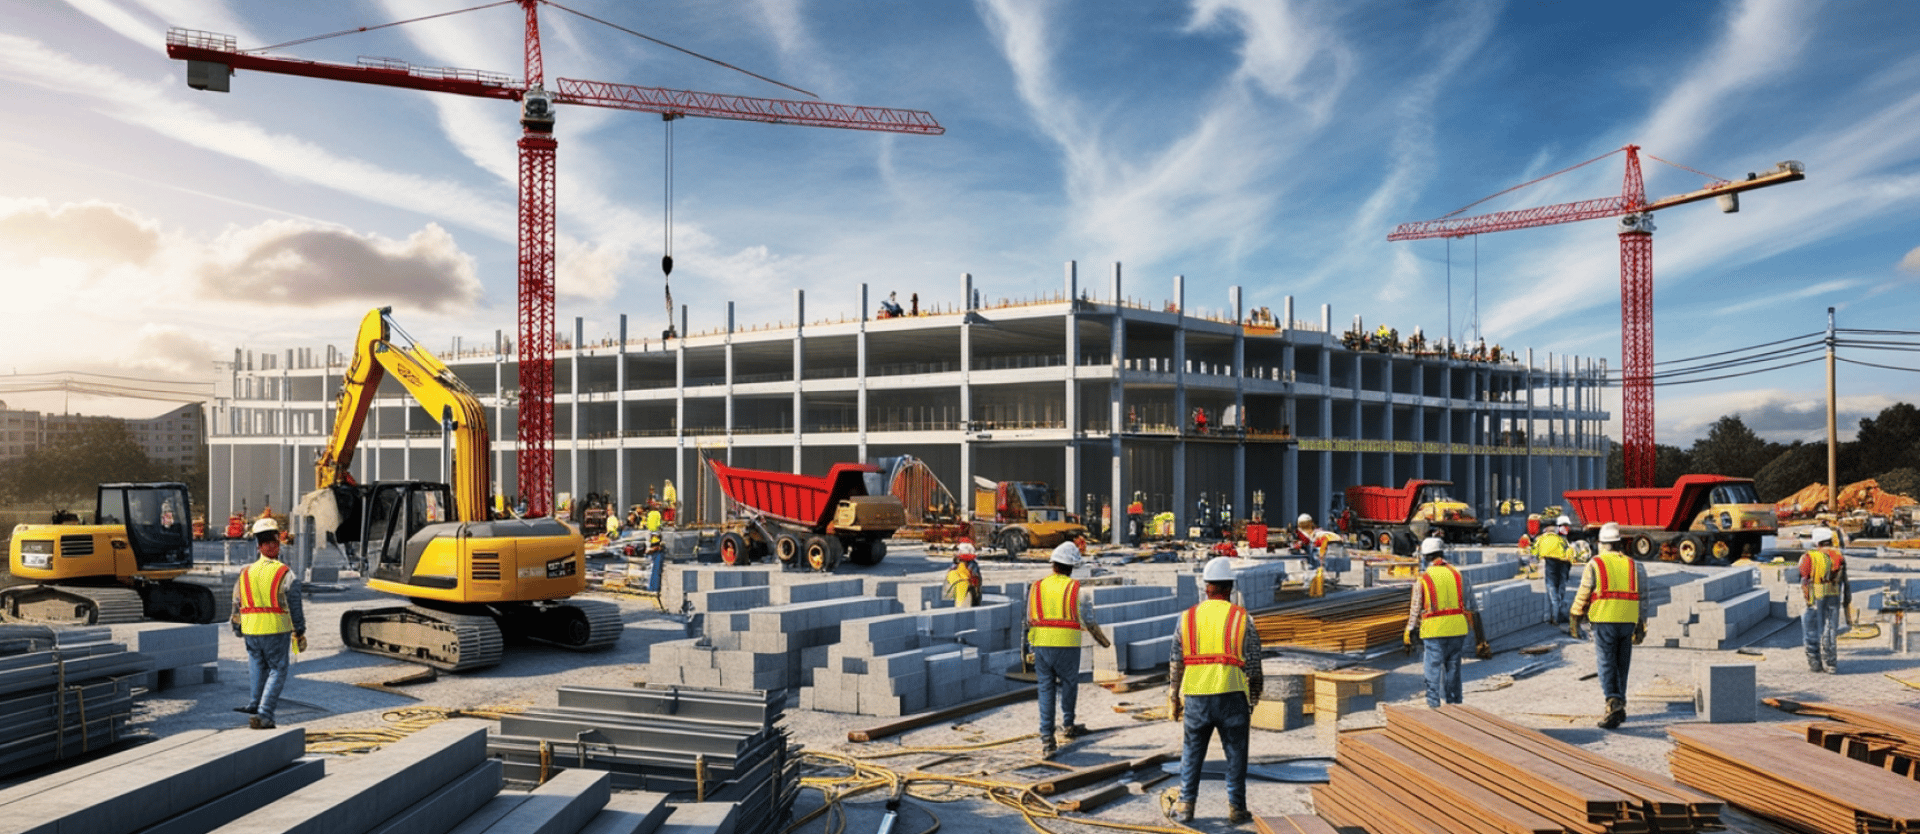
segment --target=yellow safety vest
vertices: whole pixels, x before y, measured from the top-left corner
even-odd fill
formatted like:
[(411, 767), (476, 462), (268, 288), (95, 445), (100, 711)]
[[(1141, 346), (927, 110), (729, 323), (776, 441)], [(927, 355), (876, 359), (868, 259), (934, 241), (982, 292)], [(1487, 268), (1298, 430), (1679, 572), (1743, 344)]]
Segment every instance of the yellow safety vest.
[(1540, 535), (1533, 545), (1533, 553), (1538, 557), (1568, 561), (1572, 560), (1568, 540), (1557, 532), (1548, 532)]
[(947, 598), (957, 601), (970, 596), (972, 583), (972, 573), (965, 564), (956, 564), (946, 575), (946, 584)]
[(662, 523), (662, 514), (657, 510), (650, 510), (647, 514), (645, 521), (646, 529), (650, 531), (657, 531), (661, 529)]
[(1421, 577), (1421, 586), (1424, 612), (1420, 624), (1420, 635), (1423, 639), (1466, 635), (1470, 630), (1463, 599), (1463, 580), (1457, 568), (1444, 564), (1435, 564), (1428, 567)]
[(1808, 593), (1810, 600), (1817, 600), (1840, 595), (1841, 591), (1837, 579), (1838, 571), (1844, 564), (1844, 557), (1840, 552), (1829, 549), (1817, 549), (1807, 551), (1811, 571)]
[(283, 563), (262, 558), (244, 568), (239, 579), (242, 601), (239, 613), (242, 635), (266, 635), (286, 633), (293, 631), (292, 620), (281, 592), (283, 580), (291, 569)]
[(1184, 632), (1182, 649), (1184, 669), (1181, 690), (1182, 695), (1212, 695), (1232, 692), (1247, 693), (1248, 684), (1244, 669), (1244, 653), (1247, 618), (1244, 609), (1224, 600), (1207, 600), (1187, 610), (1182, 622)]
[(1030, 645), (1038, 647), (1079, 647), (1081, 643), (1078, 604), (1079, 583), (1063, 574), (1052, 574), (1030, 586), (1028, 616), (1030, 628), (1028, 640)]
[(1624, 553), (1607, 552), (1595, 556), (1590, 564), (1597, 572), (1595, 585), (1586, 614), (1589, 621), (1612, 623), (1637, 623), (1639, 619), (1639, 592), (1635, 562)]

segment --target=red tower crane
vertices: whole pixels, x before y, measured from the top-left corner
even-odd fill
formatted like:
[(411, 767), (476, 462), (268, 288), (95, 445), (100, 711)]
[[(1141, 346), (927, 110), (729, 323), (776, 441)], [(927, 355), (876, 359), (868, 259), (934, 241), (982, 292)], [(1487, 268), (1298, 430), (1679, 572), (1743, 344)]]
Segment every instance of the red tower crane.
[[(1699, 190), (1650, 202), (1646, 198), (1637, 145), (1628, 145), (1618, 150), (1496, 194), (1435, 220), (1398, 225), (1388, 236), (1389, 241), (1465, 236), (1608, 217), (1618, 217), (1621, 258), (1623, 448), (1626, 487), (1652, 488), (1655, 474), (1652, 324), (1652, 241), (1653, 211), (1717, 197), (1724, 212), (1738, 212), (1738, 193), (1804, 179), (1803, 165), (1793, 161), (1781, 162), (1765, 174), (1751, 174), (1743, 181), (1716, 180)], [(1625, 175), (1621, 195), (1461, 218), (1454, 216), (1482, 202), (1622, 152), (1626, 153)]]
[(226, 93), (235, 70), (251, 70), (522, 102), (519, 156), (518, 355), (520, 391), (518, 492), (525, 498), (529, 515), (549, 515), (553, 493), (552, 422), (553, 393), (556, 139), (552, 136), (555, 104), (576, 104), (661, 114), (667, 118), (693, 116), (809, 126), (937, 135), (945, 131), (929, 112), (812, 101), (769, 99), (560, 78), (552, 91), (545, 88), (537, 8), (551, 0), (514, 0), (524, 9), (525, 78), (474, 70), (416, 66), (389, 59), (363, 58), (353, 65), (266, 55), (264, 49), (238, 50), (232, 36), (177, 28), (168, 30), (167, 55), (186, 62), (189, 86)]

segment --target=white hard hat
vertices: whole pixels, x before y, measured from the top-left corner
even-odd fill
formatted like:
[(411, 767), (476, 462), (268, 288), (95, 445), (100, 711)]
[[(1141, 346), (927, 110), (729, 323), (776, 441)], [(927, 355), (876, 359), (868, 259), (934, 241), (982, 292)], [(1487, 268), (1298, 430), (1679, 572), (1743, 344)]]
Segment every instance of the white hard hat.
[(1823, 527), (1819, 527), (1814, 529), (1811, 533), (1811, 539), (1813, 543), (1818, 544), (1826, 543), (1833, 540), (1833, 533), (1830, 529)]
[(1436, 536), (1424, 539), (1421, 544), (1421, 554), (1426, 555), (1443, 552), (1444, 548), (1444, 541), (1440, 538)]
[(1570, 518), (1565, 515), (1561, 515), (1556, 520), (1555, 524), (1558, 526), (1571, 526), (1572, 522)]
[(1050, 562), (1072, 566), (1080, 565), (1081, 560), (1078, 547), (1070, 540), (1060, 544), (1053, 550), (1050, 558)]
[(964, 554), (973, 554), (976, 552), (975, 547), (971, 542), (963, 541), (957, 547), (957, 552)]
[(257, 537), (263, 534), (270, 533), (277, 534), (280, 532), (280, 528), (276, 520), (270, 517), (266, 517), (258, 520), (253, 524), (250, 531), (250, 535)]
[(1619, 524), (1616, 522), (1607, 522), (1601, 526), (1598, 539), (1603, 543), (1610, 543), (1619, 542), (1622, 538)]
[(1210, 560), (1205, 565), (1202, 578), (1206, 582), (1234, 582), (1235, 575), (1231, 558), (1221, 555)]
[(1310, 514), (1302, 513), (1297, 518), (1297, 524), (1309, 524), (1314, 523), (1314, 519)]

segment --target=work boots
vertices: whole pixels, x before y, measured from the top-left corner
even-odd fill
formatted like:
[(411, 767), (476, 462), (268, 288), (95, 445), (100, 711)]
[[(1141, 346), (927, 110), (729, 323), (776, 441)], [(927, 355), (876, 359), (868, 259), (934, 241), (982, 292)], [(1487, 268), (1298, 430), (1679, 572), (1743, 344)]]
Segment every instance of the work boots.
[(1191, 822), (1194, 818), (1194, 812), (1193, 803), (1189, 802), (1175, 802), (1172, 808), (1172, 815), (1175, 820), (1181, 822)]
[(1620, 698), (1607, 698), (1607, 713), (1597, 726), (1604, 729), (1615, 729), (1623, 723), (1625, 718), (1625, 700)]
[(1240, 807), (1230, 807), (1227, 818), (1228, 824), (1241, 824), (1251, 821), (1253, 818), (1251, 814), (1246, 808)]

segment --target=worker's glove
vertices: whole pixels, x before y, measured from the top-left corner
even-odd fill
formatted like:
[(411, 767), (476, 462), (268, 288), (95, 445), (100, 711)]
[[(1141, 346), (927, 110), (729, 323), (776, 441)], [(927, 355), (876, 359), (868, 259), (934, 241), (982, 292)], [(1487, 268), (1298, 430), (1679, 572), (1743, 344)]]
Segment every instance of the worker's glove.
[(1576, 618), (1571, 618), (1568, 624), (1568, 634), (1575, 639), (1585, 639), (1580, 625), (1580, 621)]
[(1178, 694), (1169, 695), (1169, 711), (1172, 720), (1181, 720), (1184, 715), (1184, 707), (1183, 698)]
[(1403, 654), (1410, 656), (1413, 652), (1414, 646), (1414, 639), (1412, 629), (1403, 630)]
[(1488, 660), (1492, 659), (1493, 655), (1490, 645), (1487, 641), (1482, 640), (1477, 643), (1475, 649), (1475, 657), (1482, 660)]
[(1632, 641), (1634, 645), (1638, 645), (1642, 644), (1646, 636), (1646, 627), (1644, 623), (1636, 625), (1635, 629), (1632, 636)]
[(1099, 643), (1102, 649), (1111, 648), (1112, 644), (1110, 639), (1102, 638)]
[(1849, 628), (1856, 627), (1856, 618), (1855, 611), (1849, 605), (1842, 608), (1845, 615), (1845, 620)]
[(234, 636), (239, 637), (244, 637), (240, 621), (236, 618), (234, 618), (230, 620), (230, 627)]
[(298, 653), (305, 653), (308, 647), (308, 640), (303, 630), (293, 634), (296, 651)]

